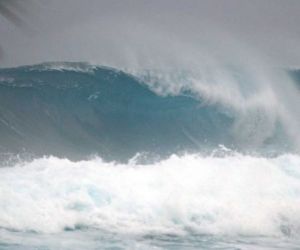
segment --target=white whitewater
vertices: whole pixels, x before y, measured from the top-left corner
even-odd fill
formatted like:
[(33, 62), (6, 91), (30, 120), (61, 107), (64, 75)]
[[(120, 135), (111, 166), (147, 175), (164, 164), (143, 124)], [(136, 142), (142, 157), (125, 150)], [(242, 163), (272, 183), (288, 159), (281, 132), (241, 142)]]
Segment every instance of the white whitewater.
[(106, 163), (99, 159), (76, 162), (53, 157), (37, 159), (30, 162), (18, 164), (13, 167), (0, 168), (0, 228), (21, 231), (33, 231), (41, 233), (57, 233), (66, 229), (95, 228), (117, 233), (147, 234), (151, 233), (185, 235), (192, 233), (218, 235), (279, 236), (300, 237), (300, 157), (296, 155), (284, 155), (273, 158), (264, 158), (234, 154), (223, 157), (204, 157), (197, 155), (173, 156), (166, 160), (150, 165), (140, 165), (133, 160), (127, 164)]

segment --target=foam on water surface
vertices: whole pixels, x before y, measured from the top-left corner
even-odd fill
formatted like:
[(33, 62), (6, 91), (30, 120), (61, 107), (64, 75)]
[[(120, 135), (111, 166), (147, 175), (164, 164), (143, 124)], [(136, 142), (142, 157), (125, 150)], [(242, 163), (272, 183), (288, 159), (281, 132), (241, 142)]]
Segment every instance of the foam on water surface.
[(12, 167), (0, 168), (0, 227), (9, 230), (51, 233), (87, 228), (94, 228), (119, 233), (126, 232), (142, 234), (150, 233), (184, 235), (195, 234), (265, 236), (280, 236), (299, 237), (300, 229), (300, 157), (296, 155), (284, 155), (273, 158), (265, 158), (241, 155), (233, 155), (222, 157), (202, 157), (198, 155), (173, 156), (169, 159), (148, 165), (139, 165), (133, 161), (127, 164), (108, 163), (98, 159), (77, 162), (53, 157), (37, 159), (30, 162), (24, 162)]

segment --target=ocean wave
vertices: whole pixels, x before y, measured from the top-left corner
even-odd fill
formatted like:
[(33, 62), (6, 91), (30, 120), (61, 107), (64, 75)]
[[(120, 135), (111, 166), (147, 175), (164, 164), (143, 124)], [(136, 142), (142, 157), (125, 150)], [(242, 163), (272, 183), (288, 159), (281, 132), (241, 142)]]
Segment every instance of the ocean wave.
[[(108, 160), (127, 160), (140, 151), (160, 157), (167, 157), (173, 153), (196, 152), (210, 152), (220, 144), (238, 151), (260, 153), (279, 152), (295, 152), (299, 150), (298, 129), (300, 125), (296, 107), (291, 107), (298, 94), (287, 87), (284, 91), (271, 86), (270, 79), (264, 82), (261, 76), (255, 76), (242, 70), (230, 69), (224, 72), (205, 71), (193, 72), (186, 71), (168, 72), (156, 70), (148, 71), (125, 71), (81, 63), (70, 63), (48, 63), (0, 70), (0, 135), (2, 139), (0, 145), (1, 153), (16, 153), (25, 152), (39, 156), (46, 155), (83, 159), (92, 154), (96, 154)], [(275, 81), (281, 81), (280, 77)], [(289, 86), (288, 80), (285, 86)]]
[(52, 157), (42, 158), (16, 164), (12, 167), (0, 168), (0, 227), (10, 230), (52, 233), (67, 230), (79, 230), (85, 228), (92, 228), (121, 233), (158, 234), (170, 233), (179, 235), (192, 234), (267, 236), (281, 236), (300, 237), (300, 214), (299, 210), (300, 194), (300, 155), (283, 155), (273, 158), (254, 157), (233, 153), (227, 156), (219, 157), (195, 155), (173, 156), (157, 163), (142, 165), (133, 160), (126, 164), (120, 164), (112, 162), (105, 162), (99, 158), (78, 162)]

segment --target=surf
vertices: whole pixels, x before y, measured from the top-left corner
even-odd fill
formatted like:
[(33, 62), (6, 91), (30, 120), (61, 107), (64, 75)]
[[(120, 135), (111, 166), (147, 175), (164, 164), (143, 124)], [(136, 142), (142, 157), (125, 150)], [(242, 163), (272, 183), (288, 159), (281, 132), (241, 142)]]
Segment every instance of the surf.
[(298, 155), (287, 154), (272, 158), (253, 157), (232, 152), (222, 157), (194, 155), (172, 156), (162, 161), (150, 164), (140, 164), (134, 159), (126, 164), (106, 162), (99, 158), (75, 162), (54, 157), (41, 158), (0, 169), (0, 194), (1, 199), (0, 216), (1, 228), (23, 232), (50, 233), (59, 233), (67, 230), (99, 230), (121, 234), (142, 235), (176, 235), (182, 237), (189, 235), (240, 236), (287, 237), (298, 238), (300, 234), (300, 219), (299, 206), (300, 196), (299, 171), (300, 159)]
[(55, 239), (69, 233), (86, 237), (100, 233), (110, 246), (112, 234), (123, 244), (125, 239), (149, 238), (161, 245), (162, 239), (173, 241), (175, 237), (179, 245), (187, 239), (193, 239), (200, 247), (206, 239), (218, 242), (234, 240), (251, 239), (264, 242), (281, 238), (288, 239), (288, 246), (297, 244), (300, 232), (299, 195), (300, 164), (298, 143), (299, 119), (297, 107), (299, 91), (300, 76), (298, 71), (275, 69), (268, 72), (235, 66), (181, 69), (144, 69), (116, 68), (76, 62), (51, 63), (0, 69), (0, 233), (0, 242), (19, 242), (25, 240), (33, 247), (30, 237), (40, 240), (49, 235)]

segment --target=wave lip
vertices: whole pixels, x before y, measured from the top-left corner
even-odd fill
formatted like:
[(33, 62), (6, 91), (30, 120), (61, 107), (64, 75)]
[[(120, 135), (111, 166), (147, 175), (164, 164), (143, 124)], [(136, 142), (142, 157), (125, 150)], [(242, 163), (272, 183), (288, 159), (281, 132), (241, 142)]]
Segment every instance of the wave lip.
[(82, 73), (92, 73), (99, 68), (105, 68), (107, 67), (102, 67), (85, 62), (61, 62), (57, 61), (59, 62), (47, 62), (39, 64), (33, 65), (17, 67), (20, 69), (24, 69), (28, 71), (41, 71), (39, 72), (48, 71), (61, 71), (59, 72), (68, 71)]
[(266, 158), (241, 155), (232, 155), (224, 157), (204, 157), (196, 155), (173, 156), (163, 161), (148, 165), (139, 165), (132, 161), (128, 164), (121, 164), (105, 162), (98, 158), (94, 160), (74, 162), (53, 157), (37, 159), (16, 165), (12, 168), (0, 168), (0, 175), (0, 227), (12, 230), (44, 232), (46, 233), (59, 232), (67, 229), (96, 228), (112, 232), (128, 232), (141, 234), (154, 233), (195, 234), (269, 236), (277, 236), (288, 235), (296, 238), (300, 236), (300, 215), (299, 211), (300, 193), (300, 159), (298, 155), (282, 155), (275, 158)]

